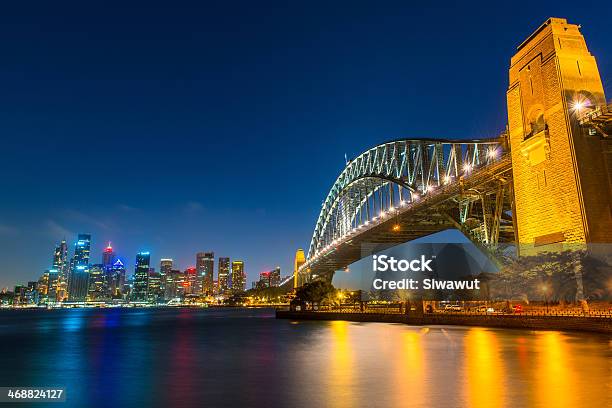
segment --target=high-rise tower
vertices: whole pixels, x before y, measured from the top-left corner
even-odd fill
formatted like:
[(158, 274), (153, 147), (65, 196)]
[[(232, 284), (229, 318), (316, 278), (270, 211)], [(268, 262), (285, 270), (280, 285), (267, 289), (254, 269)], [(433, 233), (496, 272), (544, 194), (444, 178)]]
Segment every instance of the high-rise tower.
[(114, 262), (115, 254), (112, 247), (110, 241), (105, 249), (104, 248), (102, 259), (102, 264), (105, 269), (106, 269), (110, 268), (113, 264)]
[(147, 295), (149, 279), (150, 261), (150, 252), (139, 252), (136, 257), (136, 263), (135, 267), (133, 288), (132, 295), (132, 299), (138, 301), (145, 301), (148, 299)]
[(229, 282), (230, 258), (226, 257), (220, 257), (218, 267), (218, 284), (220, 293), (224, 293), (228, 291), (229, 287)]
[(91, 234), (78, 234), (78, 239), (75, 245), (75, 250), (73, 260), (73, 266), (86, 266), (89, 264), (91, 241)]
[(214, 265), (214, 252), (200, 252), (196, 254), (196, 267), (198, 275), (202, 281), (202, 292), (208, 295), (212, 294), (214, 289), (213, 285)]
[(244, 269), (244, 262), (240, 260), (235, 260), (231, 262), (232, 290), (236, 292), (243, 292), (246, 287), (246, 277)]

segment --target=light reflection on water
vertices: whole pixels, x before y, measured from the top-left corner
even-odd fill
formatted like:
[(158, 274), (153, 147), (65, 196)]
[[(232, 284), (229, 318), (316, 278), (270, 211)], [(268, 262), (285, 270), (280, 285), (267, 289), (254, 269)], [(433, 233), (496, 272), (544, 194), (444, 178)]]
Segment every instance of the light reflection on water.
[(612, 406), (612, 339), (608, 336), (572, 333), (451, 327), (414, 327), (397, 324), (275, 320), (271, 310), (194, 310), (190, 309), (81, 310), (1, 311), (0, 385), (66, 386), (69, 400), (64, 406), (74, 407), (145, 406), (230, 406), (352, 407), (356, 406), (427, 407), (517, 407)]

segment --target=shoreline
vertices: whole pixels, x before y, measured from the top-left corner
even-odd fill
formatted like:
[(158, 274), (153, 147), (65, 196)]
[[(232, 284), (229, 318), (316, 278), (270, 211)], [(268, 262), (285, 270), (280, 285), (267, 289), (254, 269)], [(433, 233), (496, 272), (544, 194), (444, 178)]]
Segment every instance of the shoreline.
[(341, 320), (355, 322), (399, 323), (416, 326), (442, 325), (447, 326), (467, 326), (512, 329), (543, 330), (555, 330), (607, 334), (612, 335), (612, 319), (603, 317), (546, 316), (493, 316), (445, 315), (441, 314), (416, 316), (412, 315), (373, 313), (320, 312), (307, 311), (303, 312), (276, 310), (276, 319), (306, 320)]

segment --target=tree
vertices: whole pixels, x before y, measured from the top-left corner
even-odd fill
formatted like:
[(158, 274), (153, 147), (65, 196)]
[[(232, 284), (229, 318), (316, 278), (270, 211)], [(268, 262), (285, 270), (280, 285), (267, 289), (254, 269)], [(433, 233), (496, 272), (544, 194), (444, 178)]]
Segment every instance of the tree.
[(297, 290), (295, 299), (294, 300), (295, 303), (303, 303), (305, 302), (320, 303), (330, 295), (335, 296), (336, 291), (332, 284), (326, 281), (320, 280), (306, 284)]

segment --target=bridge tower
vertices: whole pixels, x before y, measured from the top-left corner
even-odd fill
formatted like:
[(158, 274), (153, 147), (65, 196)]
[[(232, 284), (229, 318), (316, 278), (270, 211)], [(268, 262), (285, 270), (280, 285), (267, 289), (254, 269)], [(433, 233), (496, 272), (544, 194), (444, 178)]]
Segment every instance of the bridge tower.
[(570, 24), (565, 19), (550, 18), (519, 46), (511, 61), (507, 94), (509, 133), (509, 141), (512, 156), (516, 238), (523, 253), (554, 248), (573, 243), (612, 242), (612, 191), (606, 151), (612, 150), (610, 140), (595, 132), (580, 127), (579, 118), (585, 111), (606, 106), (604, 91), (595, 59), (589, 52), (578, 25)]
[(302, 283), (299, 276), (299, 268), (306, 262), (304, 250), (299, 248), (296, 252), (294, 260), (294, 275), (293, 288), (295, 289), (299, 287)]

